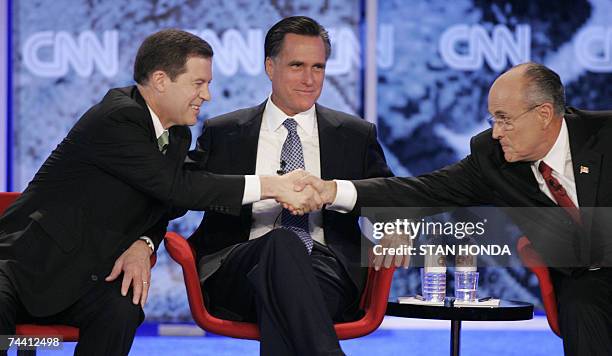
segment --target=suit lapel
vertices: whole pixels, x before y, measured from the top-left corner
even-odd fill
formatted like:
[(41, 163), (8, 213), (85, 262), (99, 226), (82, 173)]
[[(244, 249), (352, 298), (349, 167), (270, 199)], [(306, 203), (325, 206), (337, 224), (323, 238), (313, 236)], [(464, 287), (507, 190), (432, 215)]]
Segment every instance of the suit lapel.
[(181, 155), (186, 155), (185, 149), (181, 149), (182, 147), (189, 148), (190, 142), (185, 142), (189, 138), (183, 134), (184, 130), (189, 130), (188, 127), (177, 126), (169, 127), (169, 143), (168, 148), (166, 152), (166, 156), (170, 158), (175, 162), (177, 166), (182, 165), (184, 161), (184, 156), (181, 160)]
[(334, 117), (327, 109), (317, 104), (316, 106), (317, 122), (319, 138), (321, 178), (326, 179), (331, 179), (343, 177), (345, 161), (343, 158), (345, 146), (345, 137), (339, 129), (341, 122)]
[(582, 214), (583, 226), (588, 233), (591, 229), (593, 216), (593, 208), (595, 205), (601, 168), (602, 154), (590, 149), (589, 139), (591, 138), (591, 134), (584, 123), (579, 122), (580, 118), (574, 115), (566, 115), (566, 122), (568, 130), (573, 169), (578, 201)]
[(557, 205), (541, 191), (532, 171), (530, 162), (513, 162), (515, 163), (504, 162), (501, 168), (505, 175), (511, 182), (516, 187), (520, 190), (525, 192), (531, 197), (539, 203), (545, 206), (552, 206)]
[(151, 134), (151, 141), (157, 144), (157, 138), (155, 134), (155, 130), (148, 106), (136, 86), (131, 87), (131, 92), (130, 96), (145, 110), (146, 122), (148, 128)]
[(255, 174), (256, 169), (257, 153), (259, 134), (262, 122), (263, 113), (266, 103), (264, 100), (251, 114), (237, 119), (235, 130), (229, 133), (228, 138), (228, 146), (230, 153), (228, 163), (232, 171), (235, 170), (236, 174), (241, 174), (250, 175)]
[[(237, 174), (251, 175), (256, 173), (257, 154), (259, 135), (263, 117), (263, 112), (267, 103), (265, 101), (245, 116), (238, 117), (235, 128), (228, 136), (228, 145), (229, 155), (227, 171), (235, 172)], [(241, 234), (246, 240), (249, 237), (252, 224), (252, 203), (242, 207), (240, 218)]]
[(598, 182), (601, 168), (602, 154), (592, 150), (591, 151), (589, 141), (591, 134), (586, 126), (578, 122), (579, 118), (573, 115), (567, 115), (566, 122), (568, 128), (571, 156), (579, 204), (582, 207), (591, 207), (595, 205)]

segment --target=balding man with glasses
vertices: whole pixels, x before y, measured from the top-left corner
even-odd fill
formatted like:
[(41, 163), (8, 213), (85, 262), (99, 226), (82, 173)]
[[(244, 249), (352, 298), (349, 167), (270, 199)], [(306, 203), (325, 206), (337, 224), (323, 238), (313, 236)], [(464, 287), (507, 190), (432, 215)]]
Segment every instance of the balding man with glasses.
[(302, 180), (298, 188), (310, 184), (318, 190), (325, 203), (351, 202), (340, 206), (334, 203), (332, 209), (359, 212), (362, 207), (448, 207), (489, 205), (514, 208), (505, 210), (532, 242), (534, 247), (549, 265), (559, 308), (559, 323), (566, 355), (612, 355), (612, 112), (589, 112), (565, 107), (564, 89), (558, 74), (541, 64), (525, 63), (510, 69), (494, 82), (489, 92), (488, 105), (492, 127), (472, 138), (470, 154), (458, 163), (419, 177), (376, 178), (340, 184), (334, 181), (323, 181), (311, 176)]

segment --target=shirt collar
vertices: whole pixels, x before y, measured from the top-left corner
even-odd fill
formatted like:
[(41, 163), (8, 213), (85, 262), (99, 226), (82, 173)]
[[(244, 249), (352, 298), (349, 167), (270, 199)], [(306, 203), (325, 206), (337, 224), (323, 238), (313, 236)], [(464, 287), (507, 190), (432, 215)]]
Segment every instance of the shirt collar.
[[(285, 113), (273, 103), (270, 95), (267, 101), (263, 116), (268, 129), (271, 132), (278, 130), (289, 116)], [(297, 114), (292, 117), (308, 136), (312, 136), (315, 127), (316, 119), (316, 113), (315, 104), (312, 107), (305, 111)]]
[(542, 160), (556, 172), (560, 174), (565, 174), (566, 163), (568, 156), (571, 157), (569, 150), (569, 138), (567, 126), (563, 118), (561, 128), (558, 136), (553, 146), (544, 158), (533, 163), (537, 169)]
[(152, 120), (155, 132), (156, 138), (159, 139), (159, 138), (163, 133), (168, 131), (164, 129), (162, 124), (159, 118), (147, 103), (147, 108), (148, 108), (151, 115)]

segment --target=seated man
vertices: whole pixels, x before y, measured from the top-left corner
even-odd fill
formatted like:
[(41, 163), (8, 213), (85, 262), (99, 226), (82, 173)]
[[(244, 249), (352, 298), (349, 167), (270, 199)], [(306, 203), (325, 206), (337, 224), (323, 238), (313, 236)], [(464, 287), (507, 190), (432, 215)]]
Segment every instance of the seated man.
[[(360, 294), (364, 287), (367, 269), (360, 267), (360, 251), (361, 235), (356, 215), (325, 211), (295, 217), (273, 200), (267, 200), (243, 207), (239, 217), (207, 212), (202, 223), (190, 240), (196, 247), (202, 284), (208, 307), (215, 315), (225, 318), (258, 322), (261, 333), (261, 355), (342, 355), (332, 322), (356, 318)], [(272, 83), (272, 94), (263, 104), (207, 120), (196, 151), (189, 154), (199, 168), (220, 174), (247, 174), (268, 175), (287, 172), (301, 168), (323, 178), (356, 179), (391, 175), (376, 137), (375, 126), (357, 117), (316, 105), (324, 81), (325, 67), (331, 48), (327, 31), (313, 19), (301, 16), (285, 18), (268, 30), (265, 40), (265, 69)]]
[(312, 184), (317, 188), (324, 202), (351, 202), (337, 205), (338, 210), (359, 212), (362, 207), (406, 207), (494, 205), (500, 207), (517, 207), (521, 209), (505, 209), (532, 242), (534, 247), (549, 265), (559, 311), (559, 325), (566, 355), (612, 355), (612, 229), (612, 111), (590, 112), (565, 107), (564, 88), (558, 74), (538, 63), (525, 63), (511, 69), (496, 79), (489, 92), (488, 105), (493, 127), (472, 138), (470, 154), (460, 162), (437, 171), (417, 177), (378, 178), (351, 182), (324, 182), (313, 176), (303, 179), (301, 185)]
[[(134, 78), (137, 84), (126, 88), (111, 89), (101, 101), (85, 113), (41, 167), (22, 195), (0, 218), (0, 335), (13, 335), (18, 323), (67, 324), (80, 328), (80, 338), (75, 350), (76, 355), (128, 355), (137, 328), (144, 319), (143, 307), (150, 287), (150, 256), (162, 241), (171, 207), (239, 214), (242, 205), (270, 197), (281, 200), (295, 195), (292, 183), (282, 182), (301, 172), (279, 177), (218, 176), (202, 172), (192, 172), (181, 169), (192, 139), (187, 125), (195, 125), (201, 105), (210, 99), (208, 86), (212, 78), (212, 49), (208, 43), (193, 34), (178, 30), (163, 30), (148, 37), (139, 48), (134, 65)], [(0, 355), (6, 355), (6, 350), (0, 350)]]

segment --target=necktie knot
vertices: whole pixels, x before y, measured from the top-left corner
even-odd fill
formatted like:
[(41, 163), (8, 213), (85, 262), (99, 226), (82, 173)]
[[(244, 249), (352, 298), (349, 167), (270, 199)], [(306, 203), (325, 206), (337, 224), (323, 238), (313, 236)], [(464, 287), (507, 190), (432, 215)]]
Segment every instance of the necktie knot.
[(161, 152), (165, 154), (165, 152), (167, 149), (169, 142), (169, 132), (165, 130), (157, 140), (158, 148)]
[(292, 118), (287, 118), (283, 123), (283, 125), (290, 133), (295, 132), (297, 132), (297, 122)]
[(552, 168), (549, 166), (543, 161), (542, 160), (539, 164), (538, 169), (539, 171), (545, 179), (549, 179), (552, 175)]

